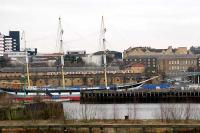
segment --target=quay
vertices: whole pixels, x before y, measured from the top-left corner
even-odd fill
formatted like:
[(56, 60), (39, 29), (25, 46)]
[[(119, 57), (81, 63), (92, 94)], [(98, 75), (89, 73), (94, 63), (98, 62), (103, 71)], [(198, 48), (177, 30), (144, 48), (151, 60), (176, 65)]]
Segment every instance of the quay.
[(93, 104), (100, 103), (200, 103), (200, 90), (180, 90), (166, 89), (168, 90), (162, 89), (164, 90), (143, 90), (123, 91), (114, 91), (110, 90), (100, 91), (82, 91), (81, 93), (81, 97), (80, 99), (82, 104), (87, 103), (95, 103)]
[(75, 133), (80, 133), (78, 132), (82, 129), (86, 129), (87, 131), (87, 133), (96, 133), (96, 130), (93, 129), (97, 129), (101, 132), (99, 133), (105, 133), (106, 131), (106, 129), (114, 129), (115, 133), (121, 132), (120, 128), (121, 129), (123, 129), (123, 132), (129, 132), (128, 128), (129, 129), (139, 129), (139, 131), (140, 133), (144, 133), (149, 132), (147, 133), (152, 133), (154, 132), (153, 129), (164, 129), (162, 128), (169, 130), (169, 133), (174, 133), (183, 131), (183, 130), (188, 133), (199, 133), (200, 131), (200, 124), (35, 124), (13, 125), (2, 125), (1, 123), (0, 128), (0, 133), (3, 133), (4, 130), (9, 129), (23, 129), (26, 131), (28, 131), (28, 129), (36, 129), (38, 133), (39, 132), (46, 130), (56, 129), (59, 130), (60, 133), (68, 133), (72, 130), (74, 131), (75, 129)]

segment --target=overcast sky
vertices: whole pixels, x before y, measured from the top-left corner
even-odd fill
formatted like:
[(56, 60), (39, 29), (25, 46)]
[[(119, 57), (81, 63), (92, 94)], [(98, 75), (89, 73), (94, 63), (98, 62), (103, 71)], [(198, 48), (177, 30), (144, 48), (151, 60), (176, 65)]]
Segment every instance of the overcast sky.
[(166, 48), (170, 45), (174, 47), (183, 46), (189, 47), (193, 45), (196, 46), (200, 45), (200, 0), (0, 0), (0, 32), (7, 35), (9, 30), (25, 30), (26, 34), (26, 38), (28, 47), (37, 47), (40, 52), (56, 52), (58, 48), (56, 45), (57, 32), (58, 26), (58, 19), (61, 15), (64, 32), (63, 37), (65, 50), (87, 50), (87, 52), (91, 52), (99, 50), (99, 39), (101, 16), (103, 15), (105, 19), (105, 25), (107, 29), (106, 36), (107, 43), (106, 47), (111, 50), (123, 51), (129, 47), (140, 46), (149, 46), (159, 48)]

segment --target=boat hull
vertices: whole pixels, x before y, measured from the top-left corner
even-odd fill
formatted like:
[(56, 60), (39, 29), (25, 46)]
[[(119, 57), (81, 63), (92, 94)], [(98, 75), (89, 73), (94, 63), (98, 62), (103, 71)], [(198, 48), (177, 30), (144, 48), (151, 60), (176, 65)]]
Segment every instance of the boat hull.
[(80, 96), (69, 96), (71, 97), (67, 96), (59, 96), (61, 97), (54, 99), (56, 98), (52, 98), (48, 96), (43, 96), (39, 97), (35, 96), (19, 96), (15, 95), (14, 100), (19, 101), (33, 101), (37, 98), (42, 100), (43, 101), (52, 101), (50, 100), (55, 101), (57, 101), (59, 99), (61, 101), (80, 101)]
[(80, 91), (76, 90), (61, 90), (55, 89), (47, 90), (49, 89), (35, 90), (26, 90), (18, 89), (20, 90), (12, 89), (2, 89), (2, 88), (0, 89), (7, 93), (12, 95), (15, 97), (12, 99), (19, 101), (33, 101), (38, 99), (39, 100), (47, 101), (52, 100), (59, 101), (80, 101)]

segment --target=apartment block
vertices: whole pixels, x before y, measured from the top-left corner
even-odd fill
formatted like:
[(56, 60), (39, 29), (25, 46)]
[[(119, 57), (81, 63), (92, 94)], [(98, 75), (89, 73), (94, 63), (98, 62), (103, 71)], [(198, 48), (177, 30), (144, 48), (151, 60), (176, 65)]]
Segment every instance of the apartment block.
[(13, 52), (19, 52), (20, 50), (20, 32), (18, 31), (9, 31), (9, 35), (4, 35), (0, 33), (0, 56), (2, 56), (6, 53)]

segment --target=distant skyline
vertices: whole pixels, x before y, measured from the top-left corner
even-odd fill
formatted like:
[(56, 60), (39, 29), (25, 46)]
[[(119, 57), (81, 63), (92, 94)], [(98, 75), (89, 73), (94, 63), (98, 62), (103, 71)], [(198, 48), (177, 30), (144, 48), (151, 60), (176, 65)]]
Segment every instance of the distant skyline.
[[(200, 0), (121, 0), (0, 0), (0, 32), (4, 34), (8, 34), (9, 30), (17, 30), (22, 31), (23, 29), (26, 33), (27, 46), (32, 48), (37, 47), (39, 52), (58, 52), (58, 47), (56, 44), (59, 15), (62, 19), (62, 23), (64, 31), (63, 39), (65, 51), (70, 50), (85, 50), (90, 53), (99, 50), (99, 38), (101, 18), (102, 14), (104, 16), (105, 24), (107, 30), (106, 35), (107, 44), (106, 45), (107, 49), (124, 52), (122, 51), (130, 47), (143, 46), (148, 46), (156, 48), (167, 48), (168, 46), (181, 47), (200, 46)], [(20, 47), (24, 47), (22, 42)]]

